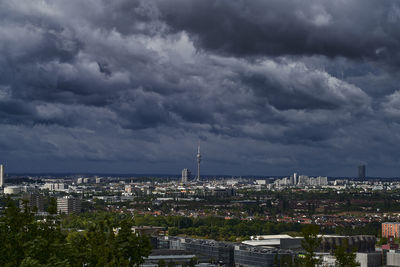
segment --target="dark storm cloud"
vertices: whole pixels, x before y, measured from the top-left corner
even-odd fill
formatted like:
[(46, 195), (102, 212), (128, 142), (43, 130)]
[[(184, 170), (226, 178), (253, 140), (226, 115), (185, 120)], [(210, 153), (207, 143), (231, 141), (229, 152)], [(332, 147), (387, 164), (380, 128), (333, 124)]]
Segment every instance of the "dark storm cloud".
[(362, 59), (366, 58), (392, 61), (393, 57), (399, 61), (400, 34), (398, 27), (400, 16), (398, 1), (361, 0), (339, 1), (297, 0), (249, 1), (218, 1), (214, 0), (196, 1), (175, 0), (171, 1), (160, 1), (160, 8), (162, 17), (173, 29), (190, 33), (199, 49), (209, 50), (223, 54), (244, 56), (259, 55), (279, 56), (284, 55), (312, 55), (317, 54), (332, 57), (342, 56), (349, 58)]
[[(45, 171), (166, 172), (178, 173), (182, 167), (192, 167), (196, 143), (201, 138), (205, 153), (205, 170), (214, 173), (281, 173), (298, 170), (342, 175), (359, 162), (377, 162), (393, 168), (400, 159), (400, 153), (393, 150), (392, 144), (400, 141), (395, 132), (399, 126), (400, 108), (398, 65), (400, 8), (397, 1), (299, 1), (295, 0), (265, 1), (179, 1), (124, 1), (0, 1), (0, 141), (4, 158), (14, 171)], [(337, 172), (329, 166), (341, 166)]]

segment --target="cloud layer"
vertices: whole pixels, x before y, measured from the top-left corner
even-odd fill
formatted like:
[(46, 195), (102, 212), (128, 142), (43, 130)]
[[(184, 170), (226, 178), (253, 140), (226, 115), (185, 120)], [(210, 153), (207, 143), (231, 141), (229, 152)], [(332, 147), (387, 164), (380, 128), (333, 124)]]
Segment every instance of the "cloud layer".
[(400, 102), (400, 29), (400, 4), (396, 1), (349, 0), (345, 1), (290, 0), (262, 1), (171, 0), (167, 1), (99, 1), (24, 1), (0, 1), (0, 146), (3, 160), (13, 172), (35, 171), (179, 173), (183, 167), (193, 168), (197, 140), (201, 140), (204, 153), (204, 171), (210, 174), (229, 174), (284, 175), (295, 171), (318, 175), (355, 175), (357, 164), (367, 163), (370, 176), (398, 176), (400, 157), (395, 145), (399, 142)]

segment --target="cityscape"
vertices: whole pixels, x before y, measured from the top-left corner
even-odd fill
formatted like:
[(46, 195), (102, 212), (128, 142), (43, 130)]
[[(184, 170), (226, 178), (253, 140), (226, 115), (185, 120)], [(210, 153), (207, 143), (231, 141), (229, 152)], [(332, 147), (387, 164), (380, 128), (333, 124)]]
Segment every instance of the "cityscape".
[(400, 148), (400, 24), (400, 0), (351, 0), (341, 1), (307, 0), (76, 0), (0, 0), (0, 267), (357, 267), (400, 267)]
[(130, 176), (68, 175), (53, 177), (49, 175), (8, 175), (4, 173), (5, 165), (0, 165), (0, 180), (4, 198), (18, 202), (20, 210), (33, 212), (37, 218), (55, 217), (69, 231), (86, 231), (85, 219), (107, 214), (117, 220), (130, 217), (133, 221), (132, 232), (149, 238), (152, 249), (150, 255), (143, 258), (142, 266), (222, 266), (297, 266), (304, 256), (302, 229), (308, 225), (318, 226), (319, 245), (315, 248), (313, 257), (318, 260), (318, 266), (336, 266), (336, 249), (345, 243), (360, 266), (399, 266), (400, 254), (398, 241), (400, 230), (400, 179), (367, 178), (365, 165), (359, 165), (355, 171), (358, 177), (338, 178), (322, 176), (312, 177), (295, 173), (286, 177), (216, 177), (202, 176), (200, 170), (202, 156), (199, 143), (195, 156), (196, 166), (195, 176), (188, 168), (183, 168), (181, 175), (157, 176)]

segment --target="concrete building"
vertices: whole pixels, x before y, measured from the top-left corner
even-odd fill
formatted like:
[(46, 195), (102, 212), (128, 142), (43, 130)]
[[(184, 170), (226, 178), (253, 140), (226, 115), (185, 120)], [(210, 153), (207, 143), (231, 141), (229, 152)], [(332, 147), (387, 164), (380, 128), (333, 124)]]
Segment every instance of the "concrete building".
[(309, 185), (310, 179), (309, 177), (304, 175), (300, 175), (298, 178), (298, 185)]
[(234, 266), (234, 253), (233, 251), (234, 247), (233, 243), (227, 242), (221, 242), (213, 240), (200, 239), (186, 238), (182, 237), (164, 236), (158, 236), (156, 240), (152, 240), (153, 246), (160, 248), (174, 250), (183, 250), (189, 253), (195, 254), (200, 262), (211, 262), (226, 266)]
[(99, 177), (96, 177), (96, 183), (98, 184), (103, 182), (103, 178)]
[(19, 194), (22, 190), (23, 189), (19, 186), (8, 186), (4, 188), (4, 194), (11, 194), (9, 195), (15, 194)]
[(183, 183), (187, 183), (190, 179), (191, 177), (191, 173), (189, 169), (186, 168), (182, 170), (181, 182)]
[(4, 165), (2, 164), (0, 164), (0, 187), (3, 188), (4, 186), (4, 181), (5, 183), (4, 178), (5, 178), (4, 175)]
[(210, 261), (216, 263), (225, 264), (229, 266), (233, 266), (234, 262), (233, 244), (228, 242), (220, 242), (213, 240), (206, 240), (186, 238), (184, 241), (184, 246), (185, 250), (208, 259)]
[(250, 246), (252, 246), (267, 247), (265, 246), (272, 247), (282, 249), (300, 249), (301, 247), (301, 241), (304, 239), (301, 237), (292, 237), (288, 235), (263, 235), (261, 236), (251, 236), (251, 240), (247, 240), (242, 242), (242, 244)]
[(76, 198), (71, 198), (73, 197), (65, 196), (67, 197), (58, 198), (57, 201), (57, 210), (59, 214), (63, 213), (67, 214), (78, 213), (81, 211), (81, 200)]
[(394, 238), (398, 238), (399, 236), (400, 227), (400, 223), (396, 222), (384, 222), (386, 223), (382, 223), (382, 237), (390, 238), (389, 237), (389, 236), (393, 236)]
[(265, 180), (256, 180), (256, 184), (259, 185), (266, 185), (267, 183), (267, 181)]
[(386, 253), (386, 266), (400, 266), (400, 252), (398, 251), (390, 251)]
[(67, 189), (67, 185), (63, 183), (46, 183), (43, 185), (43, 189), (48, 189), (50, 191), (63, 191)]
[(362, 165), (358, 166), (358, 178), (361, 180), (365, 180), (366, 176), (366, 167), (365, 165)]
[[(36, 192), (27, 192), (22, 194), (22, 200), (27, 202), (27, 205), (31, 211), (44, 212), (45, 210), (44, 208), (45, 200), (44, 196)], [(24, 208), (24, 203), (22, 202), (20, 206), (23, 211)]]
[(322, 241), (318, 252), (326, 252), (333, 253), (337, 246), (341, 246), (344, 242), (344, 240), (347, 240), (350, 250), (355, 249), (356, 252), (375, 252), (376, 237), (374, 236), (363, 235), (355, 236), (344, 236), (326, 235), (322, 236)]
[(378, 267), (382, 266), (382, 254), (379, 252), (371, 252), (369, 253), (356, 253), (356, 261), (360, 263), (360, 267)]
[(243, 245), (236, 245), (234, 248), (234, 257), (236, 266), (251, 267), (272, 267), (277, 266), (277, 262), (278, 264), (283, 256), (284, 257), (294, 260), (292, 259), (296, 256), (294, 252), (290, 250), (282, 250), (274, 248), (268, 247), (258, 247)]
[(317, 185), (320, 186), (324, 186), (328, 185), (328, 178), (326, 177), (322, 177), (320, 176), (316, 178), (317, 180)]
[(170, 266), (170, 264), (174, 266), (188, 266), (191, 261), (197, 256), (193, 254), (186, 251), (176, 250), (153, 250), (149, 256), (144, 258), (144, 264), (140, 265), (142, 266), (160, 266), (157, 264), (161, 261), (165, 262), (166, 266)]

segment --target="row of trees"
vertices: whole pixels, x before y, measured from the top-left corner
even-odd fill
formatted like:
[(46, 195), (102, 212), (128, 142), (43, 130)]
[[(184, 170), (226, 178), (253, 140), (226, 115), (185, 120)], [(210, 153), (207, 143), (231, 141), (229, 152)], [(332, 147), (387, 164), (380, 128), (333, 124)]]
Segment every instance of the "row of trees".
[(157, 216), (157, 217), (148, 215), (142, 216), (137, 215), (135, 218), (135, 225), (145, 225), (160, 226), (168, 228), (169, 234), (172, 235), (178, 235), (182, 234), (190, 236), (196, 236), (209, 238), (217, 240), (225, 240), (236, 241), (237, 238), (247, 238), (252, 235), (263, 234), (277, 234), (285, 232), (300, 232), (302, 228), (302, 224), (280, 223), (276, 223), (259, 220), (251, 220), (245, 221), (237, 219), (226, 220), (221, 217), (212, 217), (214, 216), (193, 218), (180, 216)]
[[(281, 266), (293, 267), (297, 266), (302, 267), (313, 267), (321, 265), (321, 259), (316, 256), (315, 252), (320, 246), (322, 239), (319, 235), (319, 227), (315, 225), (309, 225), (303, 228), (302, 233), (304, 240), (302, 240), (302, 247), (305, 251), (304, 255), (293, 260), (289, 260), (285, 262), (282, 262)], [(360, 266), (356, 259), (355, 249), (350, 249), (347, 241), (344, 241), (340, 246), (336, 248), (334, 254), (336, 258), (335, 267), (355, 267)]]
[[(25, 267), (66, 266), (135, 266), (143, 262), (143, 257), (148, 256), (151, 251), (151, 247), (150, 242), (147, 237), (133, 234), (131, 228), (133, 221), (128, 219), (122, 220), (117, 224), (106, 218), (105, 219), (93, 221), (91, 225), (86, 230), (81, 232), (62, 229), (60, 222), (56, 217), (49, 217), (41, 221), (37, 221), (32, 213), (26, 205), (22, 213), (13, 201), (8, 201), (4, 215), (0, 219), (0, 266), (21, 266)], [(118, 235), (113, 231), (119, 228)]]
[[(135, 215), (135, 225), (144, 225), (161, 226), (169, 229), (169, 235), (178, 235), (180, 234), (210, 238), (218, 240), (227, 240), (234, 241), (238, 238), (246, 238), (252, 235), (290, 233), (299, 235), (304, 225), (296, 223), (283, 223), (271, 222), (257, 219), (246, 221), (238, 219), (233, 219), (227, 220), (221, 217), (214, 217), (212, 216), (195, 218), (179, 216), (167, 216)], [(364, 226), (339, 226), (335, 228), (324, 228), (320, 230), (324, 234), (331, 234), (352, 235), (361, 234), (378, 236), (380, 227), (379, 223), (370, 223)]]

